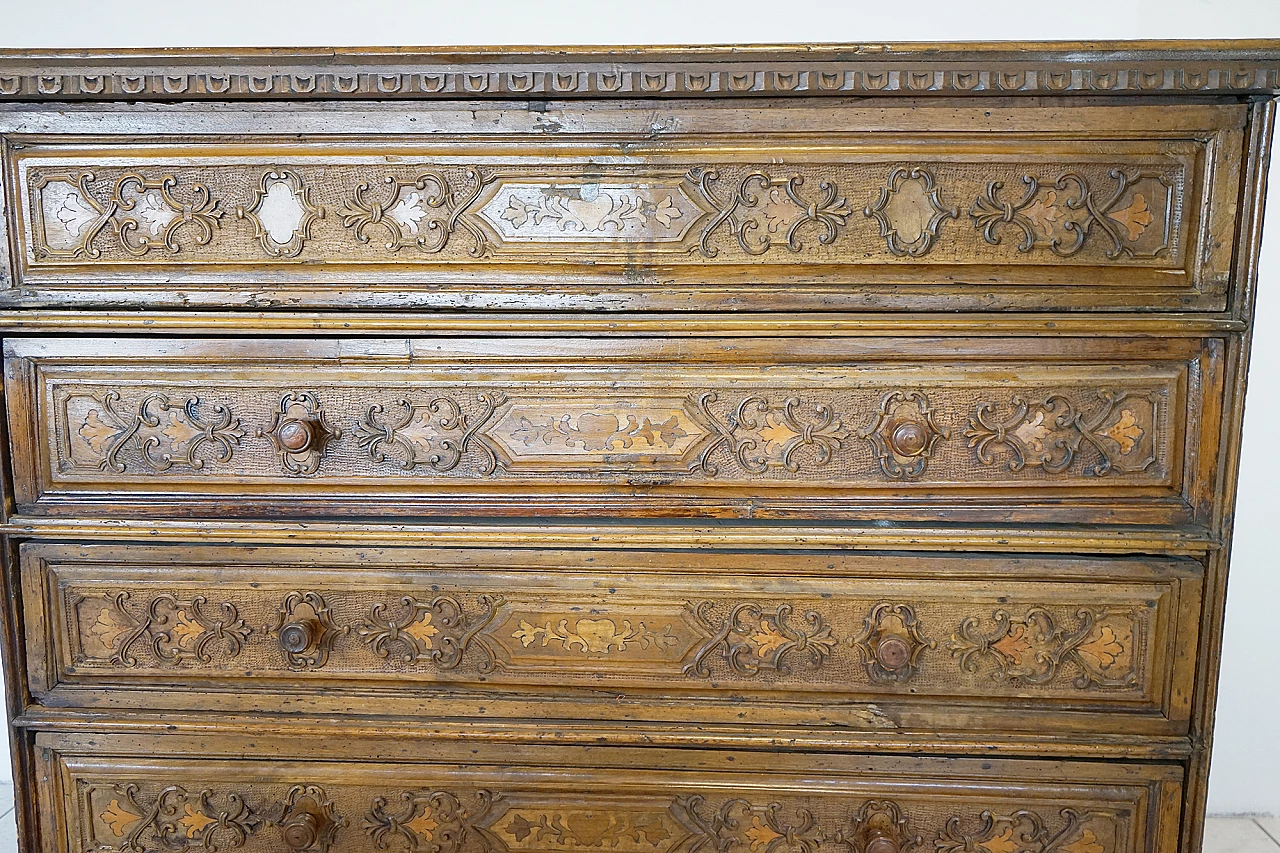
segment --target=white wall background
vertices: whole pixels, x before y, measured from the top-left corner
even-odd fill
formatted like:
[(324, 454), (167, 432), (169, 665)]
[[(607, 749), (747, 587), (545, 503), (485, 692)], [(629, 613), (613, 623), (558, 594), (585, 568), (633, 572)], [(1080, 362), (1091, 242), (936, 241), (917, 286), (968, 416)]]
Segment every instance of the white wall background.
[[(760, 0), (559, 0), (553, 3), (530, 0), (405, 0), (375, 4), (351, 0), (221, 0), (215, 3), (142, 3), (117, 0), (0, 0), (0, 47), (94, 47), (550, 44), (637, 44), (887, 42), (910, 40), (1182, 38), (1280, 38), (1280, 3), (1275, 0), (1076, 0), (1070, 3), (979, 4), (949, 0), (868, 3), (863, 0), (808, 0), (802, 3), (767, 3)], [(1280, 813), (1280, 655), (1276, 654), (1280, 601), (1279, 543), (1271, 539), (1280, 505), (1280, 454), (1274, 446), (1280, 422), (1280, 168), (1273, 168), (1257, 308), (1258, 334), (1255, 343), (1245, 423), (1244, 449), (1210, 802), (1213, 813)], [(0, 774), (7, 778), (9, 764), (0, 760)]]

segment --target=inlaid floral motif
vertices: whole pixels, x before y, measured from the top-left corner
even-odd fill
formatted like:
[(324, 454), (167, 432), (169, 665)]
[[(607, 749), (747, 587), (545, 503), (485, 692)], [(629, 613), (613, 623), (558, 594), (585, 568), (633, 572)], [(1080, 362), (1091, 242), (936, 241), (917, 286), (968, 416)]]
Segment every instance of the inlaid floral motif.
[(643, 621), (633, 626), (629, 620), (616, 621), (606, 618), (574, 619), (571, 627), (568, 619), (561, 619), (553, 625), (550, 621), (538, 626), (522, 620), (513, 636), (525, 649), (537, 643), (544, 647), (550, 644), (557, 644), (565, 651), (577, 650), (584, 654), (606, 654), (615, 650), (623, 653), (631, 645), (646, 649), (652, 646), (663, 648), (675, 645), (678, 641), (669, 624), (657, 629), (648, 627)]

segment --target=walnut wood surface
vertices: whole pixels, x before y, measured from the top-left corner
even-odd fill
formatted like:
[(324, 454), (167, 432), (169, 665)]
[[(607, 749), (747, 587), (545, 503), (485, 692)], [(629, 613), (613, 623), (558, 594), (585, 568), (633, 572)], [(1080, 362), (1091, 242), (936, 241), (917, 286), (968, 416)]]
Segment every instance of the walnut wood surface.
[(23, 853), (147, 850), (724, 853), (1196, 853), (1202, 826), (1266, 171), (1280, 74), (1280, 42), (1254, 41), (705, 48), (0, 52), (0, 335), (3, 339), (4, 662)]

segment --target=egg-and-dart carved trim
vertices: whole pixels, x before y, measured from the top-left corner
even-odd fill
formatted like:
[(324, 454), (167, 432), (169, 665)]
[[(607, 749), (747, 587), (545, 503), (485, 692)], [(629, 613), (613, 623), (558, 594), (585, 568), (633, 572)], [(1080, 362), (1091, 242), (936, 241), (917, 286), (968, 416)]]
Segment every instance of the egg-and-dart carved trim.
[(922, 44), (906, 51), (853, 45), (795, 51), (780, 47), (752, 57), (726, 51), (690, 57), (678, 48), (650, 48), (634, 56), (596, 51), (514, 55), (509, 52), (444, 52), (401, 56), (393, 63), (351, 52), (319, 64), (310, 56), (244, 50), (236, 60), (214, 57), (132, 56), (126, 60), (105, 50), (76, 58), (32, 57), (29, 53), (0, 57), (0, 100), (94, 100), (397, 99), (431, 99), (589, 96), (594, 99), (653, 97), (709, 98), (785, 94), (815, 96), (1005, 94), (1077, 94), (1142, 95), (1156, 92), (1194, 94), (1273, 94), (1280, 90), (1280, 61), (1257, 48), (1198, 47), (1135, 56), (1132, 42), (1064, 44), (1057, 48), (988, 54), (987, 50)]

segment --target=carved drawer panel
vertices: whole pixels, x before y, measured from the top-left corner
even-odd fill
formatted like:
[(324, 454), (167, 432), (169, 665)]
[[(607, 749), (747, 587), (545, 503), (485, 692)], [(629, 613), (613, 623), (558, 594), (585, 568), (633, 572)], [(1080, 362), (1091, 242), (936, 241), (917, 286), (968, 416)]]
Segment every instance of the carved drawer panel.
[[(1056, 110), (1007, 106), (998, 120), (982, 107), (919, 107), (906, 125), (900, 108), (790, 108), (786, 136), (769, 110), (676, 104), (657, 114), (648, 106), (615, 112), (607, 131), (573, 106), (554, 109), (558, 132), (533, 142), (488, 138), (513, 121), (498, 108), (462, 113), (423, 105), (413, 134), (332, 138), (343, 117), (328, 109), (327, 133), (297, 142), (315, 123), (302, 108), (289, 120), (265, 118), (274, 135), (198, 106), (187, 107), (212, 140), (187, 142), (167, 131), (165, 117), (140, 116), (128, 136), (77, 140), (75, 136), (25, 136), (7, 163), (17, 215), (17, 301), (135, 303), (446, 305), (649, 307), (760, 305), (880, 307), (903, 300), (902, 284), (945, 307), (1223, 307), (1240, 170), (1242, 107), (1188, 109), (1172, 116), (1158, 106)], [(391, 116), (376, 112), (350, 119), (364, 127), (389, 125)], [(540, 286), (526, 282), (532, 263)]]
[(16, 495), (21, 511), (122, 515), (240, 514), (602, 514), (872, 517), (1189, 524), (1203, 516), (1212, 476), (1215, 419), (1205, 416), (1221, 380), (1220, 340), (830, 338), (758, 340), (619, 339), (609, 343), (540, 340), (208, 341), (7, 340), (6, 377), (12, 433), (39, 436), (16, 449)]
[[(749, 554), (406, 549), (388, 550), (174, 546), (67, 546), (27, 542), (21, 552), (32, 693), (48, 704), (104, 703), (149, 708), (344, 708), (343, 690), (380, 693), (380, 708), (416, 708), (427, 684), (453, 714), (475, 701), (497, 714), (494, 693), (537, 692), (540, 715), (608, 716), (610, 703), (589, 694), (604, 689), (640, 714), (743, 720), (738, 703), (723, 707), (727, 695), (746, 698), (752, 719), (813, 721), (840, 705), (863, 726), (1061, 729), (1079, 725), (1078, 714), (1092, 714), (1094, 731), (1185, 732), (1190, 697), (1174, 687), (1190, 678), (1201, 592), (1200, 565), (1188, 559), (995, 558), (967, 556)], [(285, 682), (305, 696), (283, 699), (274, 691)], [(654, 697), (673, 697), (678, 710), (665, 710)]]
[[(42, 849), (121, 851), (168, 848), (239, 850), (252, 853), (439, 850), (443, 853), (617, 850), (629, 853), (686, 853), (709, 849), (733, 853), (874, 853), (1006, 851), (1025, 853), (1140, 853), (1169, 847), (1177, 820), (1181, 770), (1175, 767), (1046, 762), (910, 759), (795, 754), (771, 756), (694, 751), (540, 748), (430, 745), (413, 764), (310, 760), (225, 760), (203, 746), (195, 757), (182, 754), (191, 739), (41, 735), (41, 796), (47, 798), (45, 814), (65, 812), (65, 841)], [(291, 759), (317, 745), (296, 737), (290, 744), (245, 744), (249, 756), (285, 749)]]

